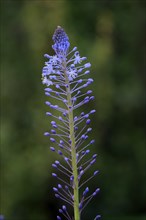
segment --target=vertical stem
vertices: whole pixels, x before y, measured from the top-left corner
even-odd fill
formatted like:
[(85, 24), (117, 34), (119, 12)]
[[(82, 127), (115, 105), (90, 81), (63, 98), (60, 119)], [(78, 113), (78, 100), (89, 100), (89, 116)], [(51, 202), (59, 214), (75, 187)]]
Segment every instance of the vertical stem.
[[(72, 167), (74, 179), (74, 220), (80, 220), (79, 202), (79, 189), (78, 184), (79, 186), (78, 179), (77, 161), (76, 156), (75, 141), (74, 126), (73, 111), (72, 107), (71, 92), (70, 86), (67, 74), (66, 75), (66, 71), (64, 71), (65, 79), (67, 87), (66, 89), (67, 95), (68, 107), (69, 125), (70, 134), (71, 146), (71, 151), (72, 163)], [(66, 64), (64, 64), (65, 70), (66, 68)]]

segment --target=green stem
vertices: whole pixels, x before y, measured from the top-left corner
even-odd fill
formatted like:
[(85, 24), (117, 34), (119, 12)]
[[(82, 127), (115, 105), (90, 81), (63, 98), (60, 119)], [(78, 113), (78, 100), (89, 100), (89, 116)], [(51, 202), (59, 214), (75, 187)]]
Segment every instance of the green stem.
[[(74, 179), (74, 220), (80, 220), (79, 202), (79, 189), (78, 184), (79, 186), (78, 179), (77, 161), (76, 157), (75, 140), (74, 126), (73, 111), (72, 107), (71, 92), (70, 86), (67, 74), (66, 75), (66, 71), (64, 71), (66, 84), (67, 85), (69, 86), (66, 88), (67, 96), (68, 106), (69, 126), (70, 133), (71, 147), (72, 167)], [(65, 70), (66, 68), (66, 64), (64, 64)]]

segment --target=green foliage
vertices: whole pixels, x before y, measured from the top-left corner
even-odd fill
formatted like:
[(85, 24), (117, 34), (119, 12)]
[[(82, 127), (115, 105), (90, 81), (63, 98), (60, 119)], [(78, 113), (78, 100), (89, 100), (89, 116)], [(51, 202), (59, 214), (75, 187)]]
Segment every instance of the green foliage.
[[(101, 213), (104, 219), (111, 219), (105, 216), (136, 215), (146, 214), (145, 206), (146, 202), (146, 175), (145, 168), (146, 152), (145, 148), (146, 142), (144, 129), (146, 124), (145, 111), (146, 104), (145, 89), (145, 35), (144, 31), (146, 22), (144, 1), (136, 0), (98, 1), (92, 0), (78, 1), (66, 0), (46, 1), (1, 1), (1, 117), (1, 212), (7, 219), (24, 220), (38, 220), (55, 219), (58, 204), (53, 196), (52, 187), (55, 183), (51, 176), (51, 164), (54, 160), (54, 154), (50, 153), (48, 141), (43, 136), (43, 132), (49, 129), (49, 123), (45, 116), (46, 108), (44, 104), (45, 99), (41, 82), (41, 70), (44, 62), (43, 53), (53, 54), (51, 47), (52, 41), (51, 37), (57, 25), (61, 25), (66, 30), (73, 46), (78, 46), (82, 54), (86, 54), (92, 65), (92, 76), (95, 80), (93, 87), (95, 98), (92, 107), (97, 109), (97, 113), (92, 123), (96, 144), (93, 149), (99, 156), (96, 168), (100, 170), (100, 174), (95, 181), (90, 182), (90, 188), (97, 186), (101, 187), (101, 192), (98, 198), (89, 205), (89, 215), (93, 219), (97, 212)], [(84, 220), (90, 220), (85, 211)], [(120, 218), (126, 220), (126, 216)], [(136, 220), (142, 220), (138, 216)], [(120, 220), (119, 216), (114, 218)]]

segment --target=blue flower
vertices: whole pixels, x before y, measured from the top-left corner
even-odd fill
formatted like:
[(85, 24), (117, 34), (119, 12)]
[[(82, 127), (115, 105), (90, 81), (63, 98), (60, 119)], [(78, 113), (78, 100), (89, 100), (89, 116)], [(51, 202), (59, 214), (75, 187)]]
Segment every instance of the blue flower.
[[(75, 220), (80, 220), (82, 212), (94, 196), (95, 197), (99, 192), (99, 188), (97, 188), (91, 193), (86, 183), (93, 178), (99, 173), (96, 169), (89, 178), (86, 178), (85, 172), (96, 162), (97, 155), (95, 154), (91, 155), (89, 160), (86, 156), (91, 154), (89, 148), (94, 142), (94, 140), (89, 140), (89, 134), (92, 130), (90, 126), (90, 116), (96, 112), (93, 108), (87, 113), (81, 112), (81, 115), (75, 115), (76, 111), (75, 110), (83, 105), (86, 106), (90, 102), (94, 100), (94, 96), (92, 94), (92, 90), (84, 90), (93, 83), (93, 78), (88, 78), (89, 70), (91, 64), (88, 62), (83, 62), (88, 58), (84, 57), (81, 57), (75, 46), (70, 52), (69, 50), (70, 44), (69, 39), (62, 27), (58, 26), (53, 36), (54, 45), (52, 46), (55, 52), (55, 56), (52, 56), (45, 54), (46, 61), (42, 71), (42, 83), (46, 85), (45, 94), (50, 101), (46, 101), (46, 105), (53, 110), (53, 113), (48, 111), (46, 115), (52, 118), (51, 125), (52, 127), (50, 131), (46, 131), (44, 135), (49, 138), (51, 143), (50, 150), (58, 154), (58, 157), (62, 158), (61, 161), (55, 160), (52, 166), (56, 171), (52, 173), (52, 176), (58, 180), (58, 184), (52, 188), (57, 199), (61, 199), (67, 205), (63, 205), (59, 210), (60, 215), (56, 216), (58, 220), (62, 220), (61, 215), (63, 215), (66, 219), (71, 220), (72, 218), (67, 210), (69, 204), (73, 207)], [(101, 215), (97, 215), (94, 219), (99, 219)]]

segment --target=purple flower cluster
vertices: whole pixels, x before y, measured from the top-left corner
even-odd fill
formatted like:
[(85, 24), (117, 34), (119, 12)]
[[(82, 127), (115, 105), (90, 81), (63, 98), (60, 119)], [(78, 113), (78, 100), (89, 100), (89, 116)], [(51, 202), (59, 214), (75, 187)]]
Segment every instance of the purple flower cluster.
[[(79, 196), (79, 209), (80, 215), (91, 199), (97, 195), (100, 188), (96, 188), (94, 192), (90, 192), (89, 188), (85, 184), (99, 173), (96, 169), (91, 176), (86, 179), (85, 173), (96, 161), (97, 155), (95, 154), (89, 158), (90, 150), (88, 149), (90, 145), (94, 144), (94, 140), (88, 141), (89, 137), (88, 136), (92, 129), (89, 125), (91, 121), (89, 116), (96, 112), (94, 109), (87, 112), (89, 113), (81, 112), (78, 116), (75, 110), (83, 105), (87, 105), (90, 101), (94, 100), (94, 96), (92, 96), (92, 90), (87, 90), (85, 93), (85, 89), (93, 82), (93, 78), (88, 78), (90, 63), (86, 62), (86, 57), (81, 57), (75, 46), (70, 52), (69, 49), (70, 45), (68, 37), (62, 28), (58, 26), (53, 36), (54, 45), (52, 47), (56, 54), (52, 56), (45, 54), (46, 61), (42, 73), (42, 83), (46, 85), (45, 94), (49, 99), (46, 104), (52, 111), (50, 112), (46, 112), (46, 115), (54, 119), (51, 122), (52, 129), (44, 133), (44, 135), (49, 137), (52, 144), (50, 150), (57, 153), (60, 157), (60, 160), (56, 160), (51, 166), (57, 171), (51, 175), (58, 180), (58, 184), (53, 189), (56, 198), (63, 200), (66, 205), (63, 205), (59, 210), (60, 215), (56, 216), (58, 220), (62, 220), (61, 215), (67, 218), (65, 219), (71, 220), (72, 218), (67, 210), (67, 206), (70, 205), (74, 208), (74, 190), (77, 181)], [(77, 169), (78, 179), (74, 175), (74, 168), (72, 162), (74, 159)], [(101, 215), (96, 215), (95, 220), (99, 219)]]

